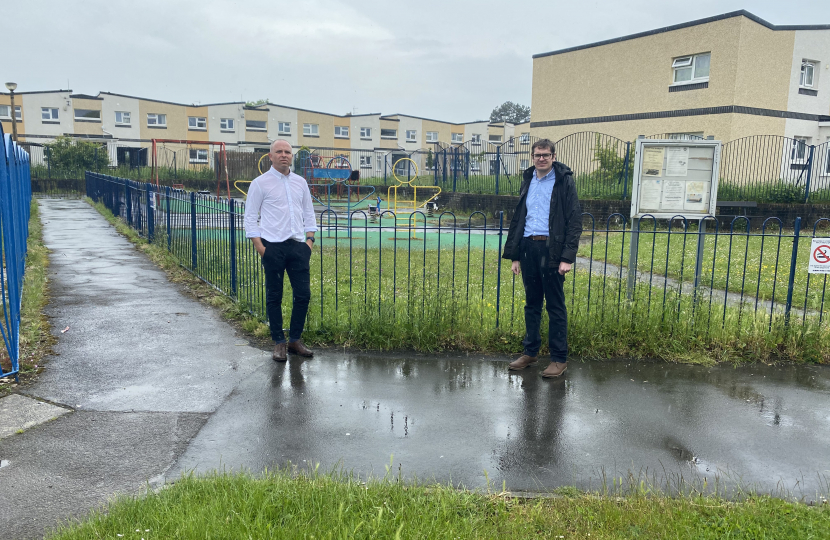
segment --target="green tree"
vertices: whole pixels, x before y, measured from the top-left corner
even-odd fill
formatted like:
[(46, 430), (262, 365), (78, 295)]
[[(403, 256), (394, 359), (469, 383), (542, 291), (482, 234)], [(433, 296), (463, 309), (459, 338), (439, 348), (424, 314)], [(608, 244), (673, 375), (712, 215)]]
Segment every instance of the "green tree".
[(492, 110), (490, 117), (490, 122), (509, 122), (514, 124), (518, 124), (528, 122), (530, 118), (531, 111), (530, 107), (511, 102), (512, 101), (506, 101), (506, 102)]
[(46, 160), (50, 167), (59, 171), (76, 171), (81, 175), (86, 169), (95, 171), (103, 169), (109, 166), (109, 157), (106, 145), (91, 141), (77, 140), (65, 135), (61, 135), (52, 143), (45, 144), (45, 149)]
[(428, 154), (426, 158), (426, 168), (429, 170), (433, 169), (432, 168), (434, 163), (432, 150), (430, 149), (429, 148), (428, 153)]
[[(599, 134), (597, 134), (594, 150), (594, 156), (593, 161), (598, 163), (598, 167), (595, 174), (595, 179), (602, 183), (615, 182), (619, 181), (624, 170), (625, 162), (625, 154), (620, 152), (618, 145), (610, 141), (603, 145)], [(633, 176), (633, 163), (630, 158), (628, 174), (630, 180)], [(629, 150), (630, 156), (633, 160), (633, 145)]]
[(257, 107), (268, 104), (269, 100), (268, 98), (263, 98), (265, 99), (258, 99), (260, 100), (246, 102), (245, 105), (247, 107)]

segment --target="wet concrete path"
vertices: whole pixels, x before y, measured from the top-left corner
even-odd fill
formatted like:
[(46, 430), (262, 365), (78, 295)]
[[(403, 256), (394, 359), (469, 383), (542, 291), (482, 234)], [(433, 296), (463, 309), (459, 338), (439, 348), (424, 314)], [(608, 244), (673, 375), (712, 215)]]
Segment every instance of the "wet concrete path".
[(159, 270), (82, 201), (41, 200), (46, 245), (52, 250), (50, 273), (52, 300), (47, 311), (59, 343), (46, 371), (28, 394), (70, 410), (55, 420), (0, 439), (0, 531), (12, 538), (37, 538), (61, 519), (83, 515), (117, 493), (134, 493), (176, 478), (185, 471), (205, 472), (220, 468), (257, 472), (291, 463), (299, 466), (320, 463), (323, 470), (338, 467), (363, 475), (383, 476), (391, 464), (392, 474), (482, 488), (540, 492), (566, 485), (597, 489), (605, 479), (630, 473), (662, 482), (714, 480), (813, 499), (818, 491), (826, 495), (830, 463), (830, 369), (819, 367), (703, 367), (621, 362), (572, 362), (564, 381), (546, 381), (537, 376), (544, 364), (514, 375), (507, 372), (507, 358), (468, 356), (382, 355), (319, 351), (312, 360), (274, 364), (268, 352), (252, 347), (211, 309), (182, 294)]

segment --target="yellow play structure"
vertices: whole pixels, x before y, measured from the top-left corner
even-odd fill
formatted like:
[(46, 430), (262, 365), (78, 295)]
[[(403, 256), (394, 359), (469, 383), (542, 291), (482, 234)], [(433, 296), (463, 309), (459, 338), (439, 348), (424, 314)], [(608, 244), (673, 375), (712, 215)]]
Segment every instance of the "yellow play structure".
[[(441, 188), (437, 186), (419, 186), (414, 183), (418, 177), (418, 168), (416, 162), (409, 158), (401, 158), (393, 164), (392, 173), (398, 185), (388, 187), (387, 198), (387, 208), (393, 210), (395, 217), (395, 232), (401, 231), (411, 231), (412, 238), (417, 238), (417, 230), (416, 223), (418, 219), (418, 208), (424, 208), (430, 202), (436, 199), (441, 192)], [(398, 177), (396, 171), (400, 170), (398, 165), (409, 162), (409, 167), (414, 170), (414, 175), (407, 180)], [(406, 190), (411, 190), (412, 199), (404, 198)], [(420, 202), (418, 195), (420, 191), (422, 195)], [(399, 198), (399, 188), (401, 193)]]

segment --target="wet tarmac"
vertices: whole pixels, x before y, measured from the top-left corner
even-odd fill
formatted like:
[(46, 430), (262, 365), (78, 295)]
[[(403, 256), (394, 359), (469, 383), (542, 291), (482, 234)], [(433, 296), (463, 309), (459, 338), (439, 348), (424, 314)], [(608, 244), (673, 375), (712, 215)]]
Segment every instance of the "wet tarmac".
[[(564, 379), (551, 381), (538, 377), (544, 363), (520, 373), (507, 372), (508, 357), (354, 353), (319, 349), (313, 359), (273, 363), (269, 351), (254, 347), (213, 309), (187, 295), (83, 201), (40, 200), (46, 246), (50, 249), (50, 302), (47, 311), (57, 342), (44, 374), (23, 393), (69, 412), (0, 438), (0, 537), (37, 538), (64, 518), (80, 517), (118, 494), (133, 493), (177, 479), (184, 471), (247, 470), (255, 473), (287, 464), (346, 470), (364, 476), (389, 474), (480, 489), (545, 492), (564, 485), (596, 490), (628, 475), (675, 488), (681, 477), (686, 484), (742, 488), (812, 500), (830, 491), (830, 368), (813, 366), (702, 367), (653, 363), (572, 361)], [(10, 400), (2, 404), (4, 414), (23, 415)]]
[(719, 481), (721, 485), (810, 498), (826, 491), (830, 470), (830, 369), (815, 367), (704, 367), (643, 363), (572, 361), (564, 380), (550, 381), (539, 378), (540, 367), (510, 374), (504, 360), (483, 358), (408, 358), (326, 352), (311, 360), (290, 359), (287, 364), (267, 364), (242, 383), (207, 423), (166, 478), (188, 470), (205, 471), (220, 468), (259, 471), (287, 464), (319, 464), (324, 470), (337, 467), (363, 475), (383, 476), (390, 464), (394, 474), (479, 488), (489, 485), (514, 491), (548, 491), (564, 484), (594, 489), (630, 473), (662, 483)]

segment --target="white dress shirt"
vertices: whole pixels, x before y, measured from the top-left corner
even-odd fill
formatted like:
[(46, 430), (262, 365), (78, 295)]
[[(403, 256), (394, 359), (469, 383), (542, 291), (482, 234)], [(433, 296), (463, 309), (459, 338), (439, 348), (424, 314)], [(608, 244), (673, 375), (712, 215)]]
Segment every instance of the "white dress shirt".
[(304, 242), (307, 232), (318, 231), (311, 196), (306, 180), (290, 171), (287, 177), (272, 167), (268, 171), (258, 177), (251, 183), (245, 205), (244, 226), (247, 238), (254, 238), (258, 237), (270, 242), (281, 242), (291, 239)]

